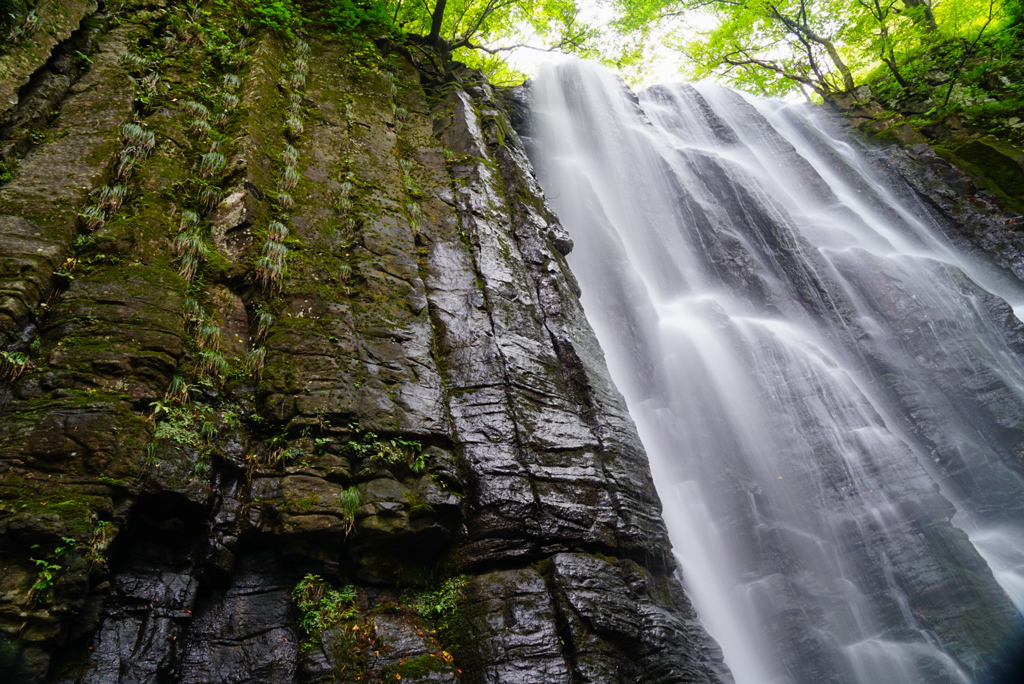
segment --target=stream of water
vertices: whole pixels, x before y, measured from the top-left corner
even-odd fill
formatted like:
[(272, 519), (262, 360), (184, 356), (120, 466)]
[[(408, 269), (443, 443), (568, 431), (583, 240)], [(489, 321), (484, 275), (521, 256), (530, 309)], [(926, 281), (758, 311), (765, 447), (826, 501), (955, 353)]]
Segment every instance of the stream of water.
[(533, 84), (533, 120), (528, 147), (549, 200), (576, 243), (569, 261), (583, 288), (583, 304), (646, 446), (687, 591), (739, 684), (800, 683), (906, 684), (980, 681), (1024, 609), (1024, 480), (1009, 464), (1024, 461), (1024, 328), (1012, 311), (1024, 311), (1024, 284), (982, 258), (954, 247), (920, 202), (822, 114), (809, 107), (756, 99), (713, 85), (656, 86), (633, 96), (613, 74), (585, 62), (571, 61), (546, 66)]

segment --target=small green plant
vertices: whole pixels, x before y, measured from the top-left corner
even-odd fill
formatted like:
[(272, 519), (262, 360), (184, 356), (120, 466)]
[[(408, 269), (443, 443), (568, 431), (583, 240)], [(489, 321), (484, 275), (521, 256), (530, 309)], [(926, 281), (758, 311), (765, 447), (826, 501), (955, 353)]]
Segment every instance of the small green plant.
[(252, 374), (257, 381), (261, 380), (266, 358), (266, 347), (260, 347), (250, 350), (245, 356), (244, 363), (246, 370)]
[(194, 325), (199, 323), (205, 319), (206, 314), (201, 303), (197, 300), (191, 297), (186, 299), (184, 309), (184, 315), (188, 323)]
[(345, 526), (345, 535), (349, 534), (354, 528), (356, 515), (361, 505), (361, 497), (359, 491), (356, 487), (352, 486), (342, 490), (338, 495), (338, 504), (341, 509), (343, 519)]
[(320, 575), (308, 574), (295, 587), (292, 596), (302, 614), (300, 625), (310, 638), (319, 639), (323, 632), (333, 627), (342, 621), (359, 615), (355, 604), (356, 590), (350, 585), (338, 590), (334, 589)]
[(139, 55), (126, 51), (118, 54), (118, 60), (124, 65), (130, 68), (142, 69), (149, 66), (149, 61)]
[(289, 230), (283, 223), (276, 221), (271, 221), (268, 225), (268, 236), (269, 240), (277, 243), (281, 243), (286, 239), (289, 234)]
[(92, 191), (91, 193), (96, 200), (96, 207), (108, 216), (117, 210), (124, 202), (127, 198), (129, 193), (128, 188), (124, 185), (116, 185), (112, 187), (108, 186), (101, 186)]
[(14, 175), (12, 168), (4, 161), (0, 159), (0, 185), (7, 183), (13, 179)]
[(220, 188), (212, 184), (204, 183), (201, 187), (199, 194), (199, 198), (206, 211), (211, 211), (223, 200), (223, 193)]
[[(75, 539), (67, 537), (62, 537), (62, 544), (57, 546), (54, 550), (52, 559), (29, 558), (35, 564), (37, 571), (37, 577), (29, 592), (30, 600), (34, 603), (41, 601), (47, 601), (50, 597), (52, 590), (56, 583), (63, 566), (56, 562), (70, 553), (77, 543)], [(35, 549), (41, 548), (37, 543), (30, 548)]]
[(22, 375), (35, 368), (28, 355), (20, 352), (12, 352), (2, 351), (0, 354), (0, 380), (5, 380), (12, 383), (19, 379)]
[(197, 366), (200, 372), (212, 377), (224, 377), (230, 371), (230, 366), (228, 362), (222, 354), (216, 351), (209, 349), (204, 349), (199, 352)]
[(258, 310), (257, 311), (254, 317), (255, 329), (255, 337), (259, 339), (265, 339), (270, 329), (273, 325), (275, 321), (275, 317), (267, 311)]
[(201, 323), (196, 330), (196, 344), (201, 349), (205, 349), (218, 350), (221, 346), (222, 340), (222, 336), (220, 327), (211, 323)]
[(210, 118), (210, 110), (204, 105), (194, 101), (187, 101), (183, 103), (183, 109), (191, 115), (204, 120)]
[(87, 231), (91, 232), (106, 222), (106, 213), (98, 207), (90, 205), (78, 213), (78, 217), (82, 221), (82, 225)]
[(85, 557), (88, 562), (95, 565), (102, 565), (106, 560), (105, 553), (116, 533), (116, 529), (112, 522), (108, 521), (98, 521), (93, 529), (92, 535), (87, 548)]
[(349, 430), (353, 432), (353, 436), (346, 445), (349, 451), (358, 458), (363, 459), (368, 458), (387, 467), (393, 467), (406, 468), (414, 474), (419, 474), (425, 471), (427, 466), (427, 458), (423, 451), (422, 443), (398, 437), (393, 437), (389, 439), (381, 439), (374, 433), (369, 431), (365, 432), (361, 431), (355, 423), (348, 425)]
[(223, 154), (216, 152), (207, 152), (201, 159), (199, 173), (202, 178), (209, 178), (220, 172), (226, 166), (226, 160)]
[(304, 130), (303, 124), (300, 118), (292, 114), (288, 116), (285, 122), (285, 132), (289, 137), (294, 138), (300, 137)]
[(289, 191), (295, 188), (299, 182), (301, 178), (299, 174), (293, 166), (286, 166), (281, 175), (281, 188), (285, 191)]
[(202, 118), (194, 118), (189, 127), (191, 132), (196, 135), (199, 140), (202, 140), (209, 136), (212, 130), (210, 125), (206, 119)]
[(193, 387), (184, 381), (179, 375), (174, 375), (170, 382), (167, 390), (164, 395), (165, 401), (172, 401), (184, 404), (188, 403), (190, 398), (189, 394)]
[(145, 129), (141, 126), (135, 123), (127, 123), (122, 128), (122, 138), (127, 149), (139, 160), (143, 159), (155, 148), (155, 135), (152, 131)]
[(424, 592), (414, 596), (410, 601), (410, 605), (423, 617), (436, 621), (439, 627), (444, 628), (451, 622), (456, 612), (463, 588), (467, 583), (467, 578), (463, 575), (448, 578), (437, 590), (430, 592)]
[(299, 156), (298, 150), (291, 145), (286, 145), (284, 152), (282, 154), (282, 160), (286, 166), (294, 167), (297, 163)]
[(238, 76), (230, 74), (225, 74), (222, 79), (222, 84), (224, 88), (232, 90), (239, 88), (241, 84), (241, 80)]
[(129, 148), (125, 148), (119, 153), (118, 160), (115, 167), (114, 179), (123, 182), (127, 182), (133, 174), (135, 168), (138, 164), (138, 158), (131, 152)]
[(283, 263), (287, 256), (287, 247), (283, 244), (270, 239), (264, 245), (263, 251), (265, 256), (279, 263)]
[(58, 573), (63, 569), (62, 565), (50, 562), (44, 559), (31, 558), (30, 560), (36, 565), (37, 571), (37, 577), (29, 592), (30, 599), (33, 603), (47, 600), (52, 589), (56, 582)]
[(257, 280), (263, 289), (272, 292), (280, 288), (280, 285), (283, 274), (283, 267), (282, 263), (267, 256), (260, 256), (255, 263), (255, 269)]
[(293, 208), (295, 204), (294, 200), (291, 195), (285, 192), (279, 192), (277, 196), (277, 203), (280, 208), (287, 211)]

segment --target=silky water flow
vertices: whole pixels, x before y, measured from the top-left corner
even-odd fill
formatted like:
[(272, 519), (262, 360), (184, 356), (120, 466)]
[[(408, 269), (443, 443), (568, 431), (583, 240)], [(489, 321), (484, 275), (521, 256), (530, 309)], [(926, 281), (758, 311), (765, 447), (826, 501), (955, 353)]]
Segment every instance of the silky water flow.
[(1024, 328), (1012, 311), (1024, 312), (1024, 284), (982, 258), (954, 248), (919, 201), (815, 108), (756, 99), (710, 84), (655, 86), (634, 96), (616, 76), (593, 64), (570, 61), (546, 66), (533, 84), (531, 128), (526, 139), (546, 195), (576, 244), (569, 261), (582, 286), (583, 303), (646, 446), (687, 591), (739, 684), (806, 683), (904, 684), (984, 681), (992, 662), (1019, 637), (1020, 608), (1024, 608), (1024, 479), (1006, 463), (1021, 463), (1024, 451)]

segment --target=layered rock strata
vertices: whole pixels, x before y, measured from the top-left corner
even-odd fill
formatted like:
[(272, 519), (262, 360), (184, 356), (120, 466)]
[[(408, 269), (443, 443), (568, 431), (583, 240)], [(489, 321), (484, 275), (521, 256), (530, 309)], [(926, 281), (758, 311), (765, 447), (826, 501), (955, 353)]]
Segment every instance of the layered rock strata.
[[(577, 288), (563, 258), (572, 245), (544, 199), (499, 95), (476, 72), (439, 61), (429, 50), (353, 39), (302, 41), (261, 29), (240, 15), (130, 4), (91, 18), (87, 55), (57, 97), (55, 119), (28, 116), (35, 88), (4, 111), (10, 178), (0, 189), (0, 566), (0, 671), (12, 682), (336, 682), (381, 680), (487, 682), (728, 682), (717, 647), (699, 625), (678, 581), (643, 449), (579, 304)], [(45, 82), (45, 58), (17, 62), (8, 54), (0, 57), (14, 82)]]

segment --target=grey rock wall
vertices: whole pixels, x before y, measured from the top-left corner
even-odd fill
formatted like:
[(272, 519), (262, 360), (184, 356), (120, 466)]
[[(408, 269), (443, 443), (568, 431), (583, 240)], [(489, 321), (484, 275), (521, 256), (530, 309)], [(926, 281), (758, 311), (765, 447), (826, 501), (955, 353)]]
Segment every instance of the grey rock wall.
[[(126, 7), (95, 24), (93, 61), (72, 77), (53, 123), (9, 115), (3, 134), (13, 145), (13, 178), (0, 188), (0, 323), (5, 354), (0, 382), (0, 670), (10, 681), (105, 682), (434, 682), (725, 682), (731, 677), (681, 589), (642, 446), (584, 317), (564, 257), (572, 245), (544, 199), (500, 96), (473, 70), (425, 58), (423, 50), (367, 41), (288, 40), (255, 27), (241, 10), (208, 16), (173, 7)], [(121, 201), (103, 205), (116, 185)]]

